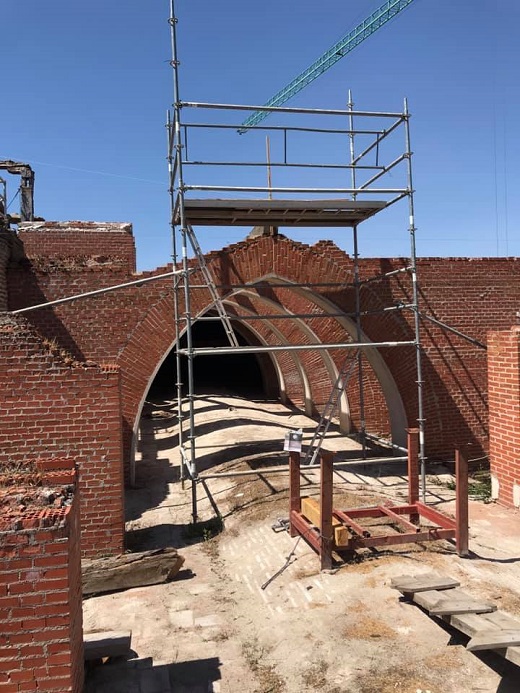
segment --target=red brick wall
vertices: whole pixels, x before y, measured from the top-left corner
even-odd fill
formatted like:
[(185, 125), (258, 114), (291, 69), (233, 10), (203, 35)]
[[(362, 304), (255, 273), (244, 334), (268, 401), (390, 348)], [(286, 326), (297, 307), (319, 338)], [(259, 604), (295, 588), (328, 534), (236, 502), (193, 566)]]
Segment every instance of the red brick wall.
[[(75, 474), (72, 460), (52, 460), (48, 466), (58, 468), (69, 466), (68, 471), (50, 471), (40, 477), (42, 487), (18, 486), (12, 478), (13, 487), (0, 488), (0, 618), (0, 692), (7, 693), (38, 691), (62, 693), (81, 693), (83, 685), (83, 649), (79, 506), (76, 495), (67, 507), (31, 508), (29, 504), (25, 510), (19, 512), (9, 504), (9, 495), (27, 498), (32, 493), (39, 494), (46, 485), (54, 489), (58, 485), (75, 485)], [(20, 479), (27, 475), (19, 474)]]
[(493, 496), (501, 503), (510, 507), (520, 507), (520, 462), (519, 458), (520, 446), (520, 327), (514, 327), (507, 331), (490, 333), (488, 337), (489, 410), (490, 444), (490, 458)]
[(86, 555), (122, 552), (124, 540), (122, 448), (120, 375), (117, 367), (92, 365), (88, 367), (76, 361), (64, 351), (40, 338), (23, 319), (4, 318), (0, 325), (0, 352), (2, 359), (0, 385), (3, 395), (3, 405), (0, 411), (0, 463), (24, 462), (28, 458), (37, 457), (74, 456), (81, 470), (82, 549)]
[(19, 226), (18, 238), (23, 242), (26, 255), (32, 258), (36, 263), (44, 258), (51, 258), (54, 267), (74, 272), (83, 266), (103, 265), (107, 267), (119, 266), (128, 272), (134, 272), (136, 268), (135, 248), (131, 223), (105, 223), (74, 221), (60, 222), (44, 221), (42, 222), (22, 222)]
[(1, 221), (0, 222), (0, 311), (5, 311), (8, 307), (8, 294), (7, 285), (6, 270), (11, 254), (11, 248), (9, 232), (2, 228)]
[[(174, 342), (172, 281), (168, 279), (29, 314), (28, 318), (45, 336), (54, 337), (79, 360), (110, 361), (121, 366), (123, 429), (126, 462), (130, 456), (132, 434), (142, 400), (157, 365)], [(424, 349), (424, 395), (427, 453), (434, 457), (452, 456), (454, 447), (472, 441), (487, 449), (488, 439), (486, 352), (426, 321), (421, 322), (421, 337)], [(520, 264), (515, 258), (421, 258), (417, 264), (421, 289), (421, 309), (485, 343), (487, 330), (505, 329), (513, 322), (520, 298)], [(29, 263), (12, 265), (8, 276), (10, 307), (14, 308), (117, 283), (134, 277), (124, 262), (99, 263), (100, 248), (105, 248), (105, 232), (90, 233), (95, 240), (76, 263), (73, 250), (82, 238), (80, 231), (60, 229), (60, 244), (52, 246), (57, 237), (49, 222), (24, 233), (26, 249), (33, 258)], [(280, 236), (252, 239), (207, 255), (218, 282), (230, 287), (264, 277), (282, 277), (291, 282), (350, 282), (353, 278), (352, 260), (330, 242), (322, 241), (311, 247)], [(343, 354), (307, 354), (303, 352), (296, 357), (280, 354), (274, 356), (287, 384), (287, 399), (302, 407), (304, 402), (304, 374), (308, 380), (313, 404), (319, 409), (331, 385), (330, 357), (339, 365)], [(253, 299), (247, 298), (247, 310), (273, 313), (273, 299), (282, 311), (317, 311), (319, 301), (326, 301), (331, 308), (352, 312), (356, 301), (352, 287), (321, 287), (305, 293), (284, 289), (270, 289)], [(414, 347), (380, 349), (391, 380), (400, 394), (408, 425), (414, 425), (417, 414), (417, 395)], [(375, 310), (411, 299), (410, 276), (401, 274), (362, 286), (362, 309)], [(362, 327), (369, 341), (408, 340), (413, 338), (413, 313), (398, 311), (363, 318)], [(385, 401), (376, 374), (368, 367), (365, 377), (367, 427), (372, 431), (386, 432), (389, 424)], [(277, 330), (290, 344), (307, 339), (297, 321), (277, 321), (260, 326), (259, 320), (250, 324), (267, 344), (278, 342)], [(320, 342), (349, 341), (344, 324), (336, 319), (314, 319), (306, 321)], [(407, 260), (371, 258), (361, 260), (361, 278), (368, 278), (403, 266)], [(193, 313), (208, 307), (208, 293), (197, 289), (193, 294)], [(348, 392), (355, 427), (359, 420), (357, 389), (353, 385)], [(69, 265), (41, 252), (42, 243), (63, 258), (63, 243), (69, 249)], [(236, 310), (244, 312), (244, 294), (237, 293), (241, 306)], [(106, 231), (107, 248), (112, 243), (110, 231)], [(193, 283), (202, 282), (198, 273), (193, 274)]]

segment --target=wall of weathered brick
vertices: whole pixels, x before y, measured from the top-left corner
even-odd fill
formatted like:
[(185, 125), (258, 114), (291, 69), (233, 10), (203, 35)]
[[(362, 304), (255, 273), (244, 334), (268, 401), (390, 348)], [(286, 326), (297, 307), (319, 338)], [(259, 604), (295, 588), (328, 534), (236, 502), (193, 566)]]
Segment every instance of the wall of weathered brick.
[(520, 327), (515, 326), (509, 330), (490, 333), (488, 338), (489, 410), (490, 445), (490, 460), (492, 480), (492, 495), (501, 503), (510, 507), (520, 507)]
[(65, 351), (47, 340), (42, 340), (25, 320), (9, 318), (0, 319), (0, 351), (2, 362), (0, 377), (3, 405), (0, 411), (0, 463), (22, 463), (28, 458), (41, 457), (72, 456), (78, 463), (81, 473), (82, 549), (86, 555), (122, 552), (124, 540), (122, 444), (120, 374), (117, 366), (79, 363)]
[[(73, 460), (57, 459), (40, 462), (38, 466), (39, 471), (18, 473), (13, 476), (12, 469), (8, 475), (0, 478), (0, 689), (4, 693), (17, 693), (39, 691), (62, 693), (81, 693), (83, 686), (83, 647), (79, 502), (74, 492), (76, 479)], [(53, 500), (53, 506), (41, 507), (40, 495), (47, 489), (54, 492), (63, 486), (60, 508)], [(21, 496), (27, 506), (20, 511), (17, 507)]]
[(8, 300), (7, 277), (6, 272), (8, 263), (10, 259), (11, 251), (9, 233), (2, 228), (0, 223), (0, 311), (5, 311), (8, 307)]
[(14, 231), (8, 228), (3, 223), (0, 217), (0, 311), (4, 311), (8, 309), (8, 297), (7, 268), (11, 262), (19, 261), (23, 255), (23, 248), (21, 243)]
[[(48, 337), (55, 337), (77, 360), (112, 361), (121, 367), (123, 430), (126, 462), (130, 457), (132, 437), (140, 406), (158, 364), (175, 340), (171, 278), (28, 314), (26, 318)], [(291, 282), (348, 282), (353, 280), (352, 259), (326, 240), (309, 247), (279, 235), (244, 241), (207, 256), (218, 283), (229, 287), (230, 312), (273, 313), (277, 311), (310, 312), (326, 309), (352, 312), (356, 303), (353, 288), (345, 287), (317, 287), (310, 291), (270, 287), (255, 294), (233, 291), (233, 285), (264, 277)], [(421, 337), (424, 349), (424, 393), (427, 453), (434, 457), (452, 456), (454, 447), (472, 441), (487, 449), (488, 440), (486, 352), (426, 321), (421, 321)], [(89, 231), (86, 222), (78, 232), (74, 222), (69, 233), (61, 223), (58, 235), (48, 222), (21, 232), (30, 261), (11, 265), (8, 275), (11, 309), (130, 280), (131, 251), (120, 253), (120, 261), (112, 261), (113, 235), (131, 244), (130, 234), (94, 231), (89, 235), (96, 240), (78, 256), (75, 249)], [(520, 298), (520, 262), (513, 258), (421, 258), (418, 263), (422, 310), (485, 343), (487, 330), (505, 329), (513, 322)], [(320, 408), (330, 390), (332, 379), (331, 362), (339, 366), (345, 354), (338, 352), (324, 353), (273, 354), (284, 379), (286, 400), (300, 406)], [(303, 325), (295, 320), (251, 321), (251, 326), (265, 344), (306, 342), (312, 338), (322, 342), (340, 342), (350, 339), (351, 329), (345, 320), (312, 318)], [(398, 393), (405, 423), (412, 426), (418, 411), (414, 347), (380, 349), (388, 388)], [(414, 316), (408, 310), (363, 317), (362, 327), (368, 341), (412, 340)], [(362, 285), (362, 308), (374, 311), (407, 300), (412, 296), (409, 275), (403, 274)], [(387, 433), (390, 425), (380, 372), (366, 368), (365, 384), (368, 430)], [(403, 267), (406, 259), (367, 258), (359, 263), (362, 279)], [(358, 392), (354, 383), (348, 390), (354, 428), (359, 424)], [(197, 289), (193, 294), (193, 313), (208, 308), (209, 293)], [(162, 268), (136, 276), (146, 277), (167, 270)], [(53, 250), (46, 255), (40, 251), (42, 244)], [(201, 284), (201, 276), (194, 272), (193, 282)], [(99, 258), (108, 258), (104, 265)]]
[[(132, 225), (128, 223), (67, 221), (68, 222), (47, 221), (21, 222), (18, 228), (18, 237), (24, 245), (26, 255), (36, 264), (41, 260), (48, 268), (50, 264), (59, 269), (72, 272), (83, 267), (100, 265), (108, 268), (120, 267), (122, 271), (135, 272), (136, 266), (135, 244), (133, 238)], [(52, 261), (44, 263), (44, 257)]]

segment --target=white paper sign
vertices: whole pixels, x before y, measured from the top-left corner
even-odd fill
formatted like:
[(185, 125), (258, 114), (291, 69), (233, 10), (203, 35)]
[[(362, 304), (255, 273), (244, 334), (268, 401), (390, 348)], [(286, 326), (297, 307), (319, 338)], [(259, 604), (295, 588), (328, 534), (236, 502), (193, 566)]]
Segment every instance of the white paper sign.
[(290, 431), (285, 434), (284, 451), (301, 452), (302, 446), (302, 442), (303, 432), (301, 429), (296, 431)]

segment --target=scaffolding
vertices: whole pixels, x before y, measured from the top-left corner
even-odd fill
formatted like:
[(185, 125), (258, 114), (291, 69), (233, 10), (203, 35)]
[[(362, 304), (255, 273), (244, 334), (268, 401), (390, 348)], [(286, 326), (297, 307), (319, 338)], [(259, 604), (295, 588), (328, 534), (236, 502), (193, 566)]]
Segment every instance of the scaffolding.
[[(173, 84), (173, 106), (167, 117), (169, 180), (173, 260), (180, 273), (174, 277), (174, 307), (176, 334), (177, 398), (182, 481), (187, 477), (191, 480), (193, 522), (197, 522), (197, 483), (204, 478), (198, 474), (195, 425), (194, 358), (239, 353), (257, 354), (309, 350), (354, 350), (347, 363), (355, 363), (359, 392), (359, 439), (366, 462), (366, 442), (380, 439), (366, 430), (363, 364), (363, 355), (381, 348), (399, 348), (414, 352), (417, 389), (416, 423), (419, 440), (419, 460), (423, 499), (425, 495), (425, 457), (419, 299), (416, 265), (416, 234), (409, 121), (410, 117), (406, 100), (402, 112), (376, 112), (355, 110), (350, 93), (346, 110), (299, 108), (183, 101), (180, 96), (177, 27), (174, 0), (170, 0), (170, 19)], [(353, 280), (333, 285), (353, 289), (355, 312), (333, 314), (355, 320), (355, 340), (341, 343), (312, 343), (240, 346), (234, 336), (233, 321), (322, 318), (330, 319), (332, 313), (271, 314), (228, 317), (225, 304), (232, 305), (230, 289), (260, 292), (265, 283), (230, 286), (217, 285), (205, 262), (193, 227), (264, 227), (265, 232), (282, 227), (328, 227), (352, 229)], [(403, 267), (368, 278), (360, 278), (359, 224), (402, 200), (407, 201), (410, 254)], [(392, 311), (412, 311), (413, 336), (410, 340), (369, 342), (363, 333), (363, 316)], [(192, 332), (195, 321), (216, 318), (192, 312), (192, 291), (203, 289), (209, 291), (209, 309), (213, 308), (224, 325), (230, 346), (195, 348)], [(367, 283), (380, 281), (400, 273), (410, 275), (412, 294), (400, 303), (377, 310), (362, 310), (362, 289)], [(241, 115), (254, 112), (273, 114), (277, 119), (274, 125), (242, 125)], [(281, 154), (265, 160), (258, 153), (259, 136), (276, 139)], [(338, 402), (354, 370), (349, 364), (347, 378), (340, 368), (329, 404)], [(189, 260), (189, 245), (199, 263), (205, 284), (191, 282), (193, 267)], [(316, 156), (320, 151), (337, 154), (339, 140), (345, 149), (346, 161), (334, 157), (320, 161)], [(187, 362), (187, 392), (184, 396), (180, 374), (182, 358)], [(294, 173), (311, 184), (290, 185)], [(334, 140), (333, 144), (316, 146), (316, 138)], [(230, 138), (237, 138), (230, 155), (225, 147)], [(331, 284), (315, 283), (297, 284), (310, 289)], [(310, 138), (312, 146), (298, 147), (302, 137)], [(318, 188), (313, 183), (317, 174), (324, 183)], [(208, 112), (217, 114), (213, 121), (205, 119)], [(391, 448), (402, 453), (405, 449), (392, 443)], [(318, 450), (307, 459), (313, 465)], [(283, 184), (273, 185), (272, 177), (280, 179)], [(325, 417), (328, 421), (334, 413), (333, 406)], [(267, 173), (267, 185), (258, 179)], [(285, 288), (297, 285), (280, 283)]]

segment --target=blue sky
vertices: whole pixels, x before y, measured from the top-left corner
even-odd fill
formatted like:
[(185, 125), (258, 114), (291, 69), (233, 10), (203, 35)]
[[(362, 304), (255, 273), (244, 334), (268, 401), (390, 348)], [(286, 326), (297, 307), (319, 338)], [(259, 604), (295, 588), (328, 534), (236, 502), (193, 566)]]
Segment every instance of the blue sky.
[[(165, 117), (172, 98), (167, 0), (89, 0), (88, 4), (66, 0), (3, 0), (0, 13), (3, 104), (0, 113), (0, 157), (30, 162), (36, 172), (36, 214), (55, 220), (74, 219), (133, 222), (140, 269), (150, 269), (171, 260), (167, 183)], [(519, 212), (520, 143), (515, 120), (520, 104), (520, 87), (518, 78), (520, 5), (512, 0), (417, 0), (292, 100), (288, 105), (343, 109), (349, 87), (359, 110), (400, 111), (406, 96), (411, 110), (418, 255), (473, 256), (520, 255)], [(176, 0), (182, 100), (262, 104), (380, 4), (382, 0), (323, 0), (322, 4), (305, 0), (265, 0), (261, 3), (233, 0)], [(407, 207), (402, 203), (360, 227), (360, 254), (367, 256), (407, 255)], [(204, 250), (216, 249), (245, 237), (247, 229), (202, 229), (198, 235)], [(282, 232), (306, 243), (329, 237), (351, 252), (349, 231), (288, 229)], [(246, 136), (233, 135), (226, 144), (231, 155)], [(9, 200), (17, 191), (17, 179), (9, 176)]]

